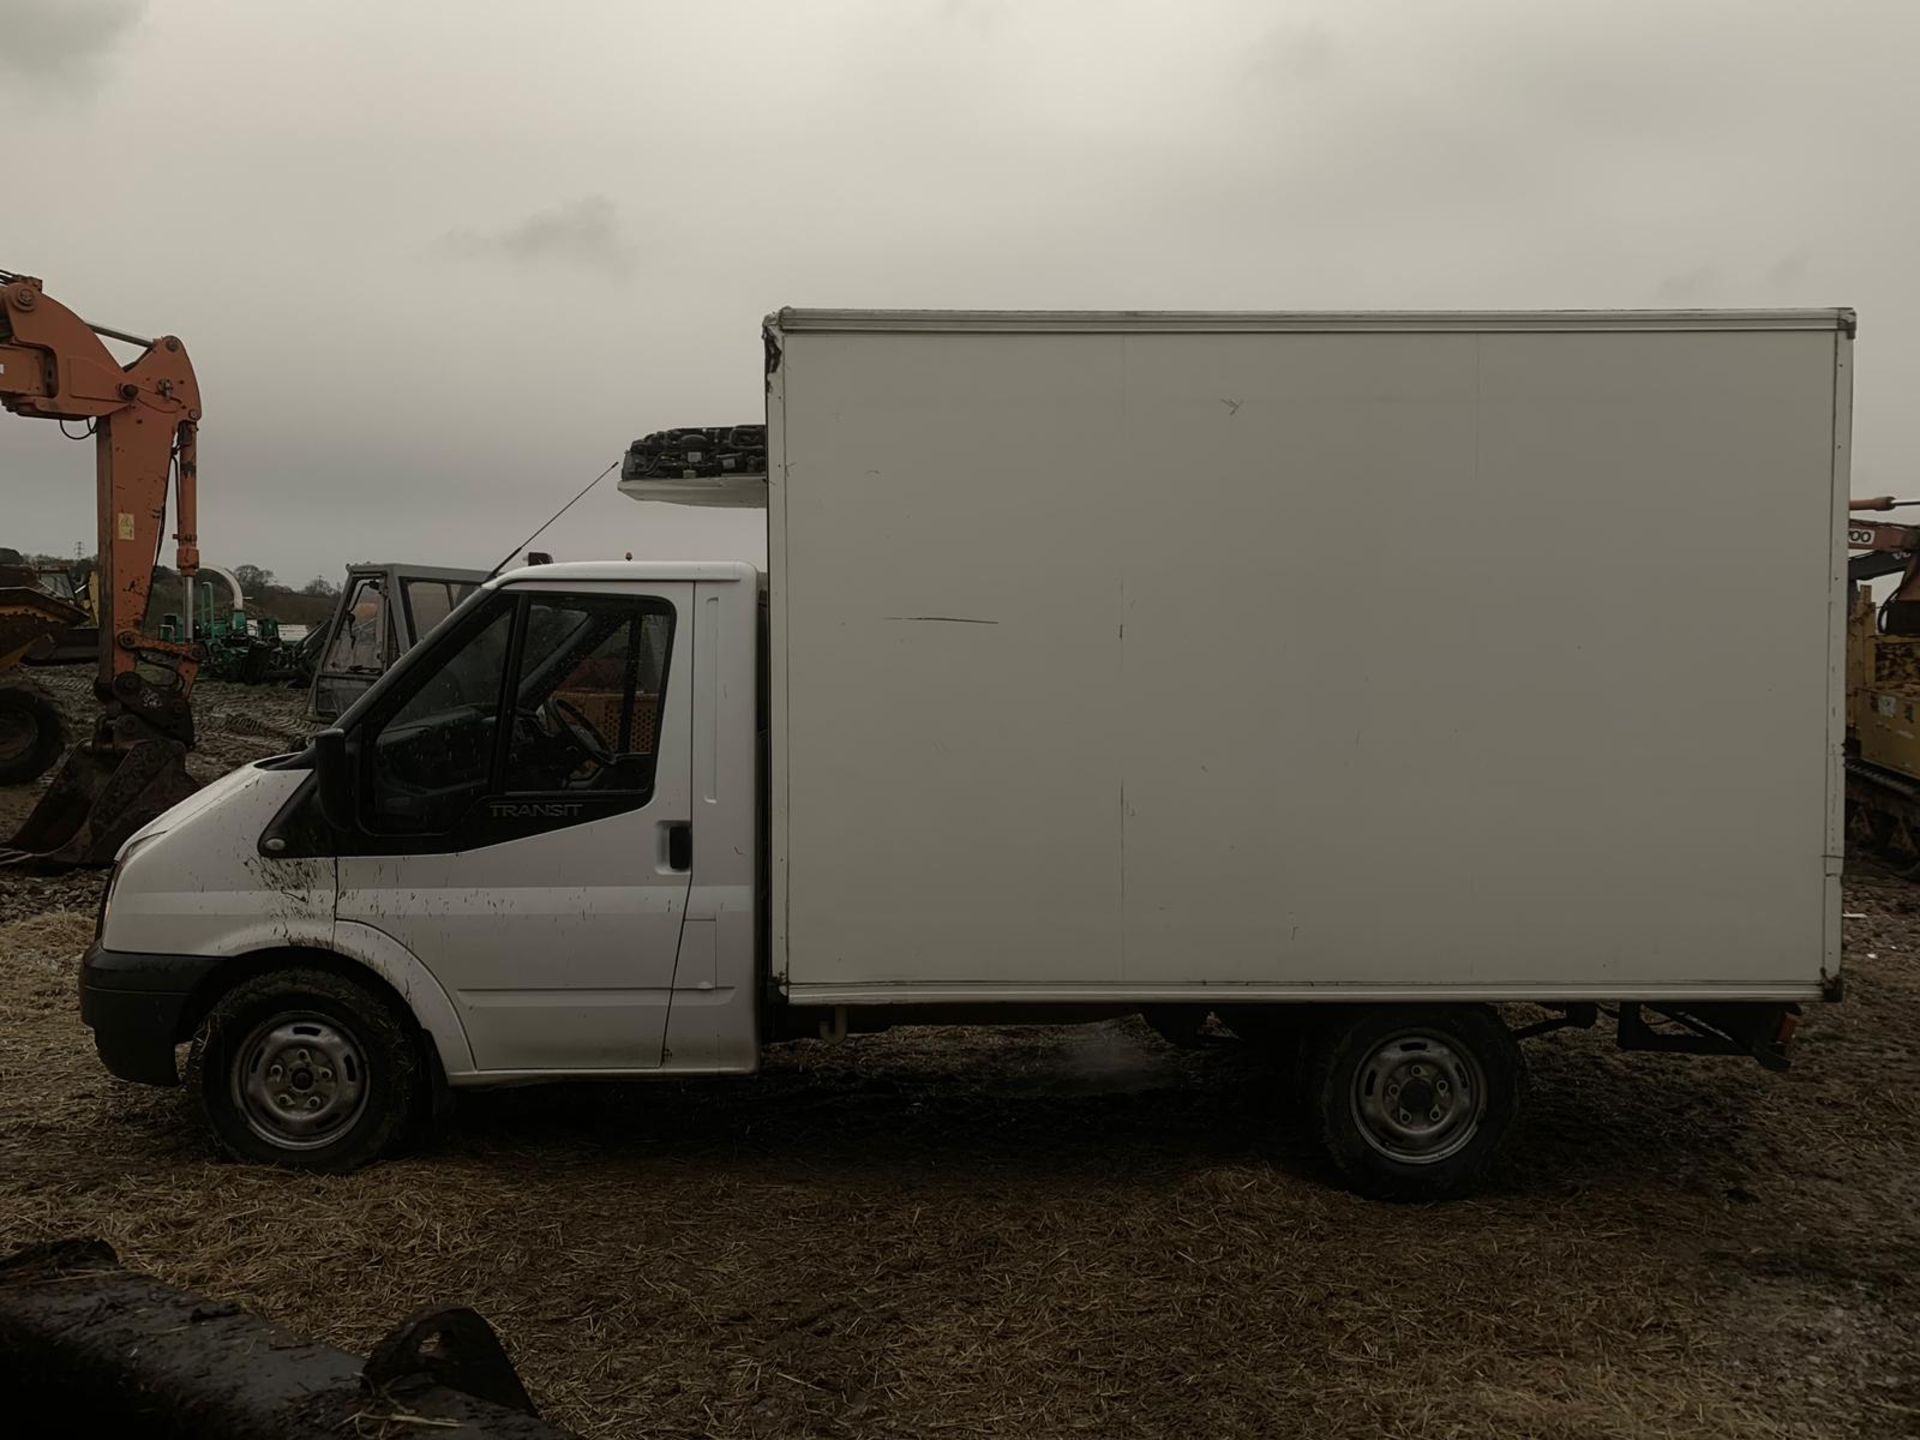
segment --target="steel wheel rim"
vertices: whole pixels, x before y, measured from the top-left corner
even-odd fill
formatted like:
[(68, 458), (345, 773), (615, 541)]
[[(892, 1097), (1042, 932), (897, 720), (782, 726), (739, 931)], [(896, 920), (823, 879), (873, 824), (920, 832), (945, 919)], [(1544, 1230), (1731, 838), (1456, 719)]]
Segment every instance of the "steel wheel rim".
[(1486, 1110), (1486, 1084), (1483, 1070), (1474, 1054), (1443, 1034), (1427, 1029), (1396, 1034), (1375, 1046), (1355, 1070), (1351, 1099), (1352, 1113), (1360, 1135), (1372, 1149), (1396, 1162), (1415, 1165), (1437, 1164), (1461, 1152), (1477, 1135)]
[(254, 1135), (279, 1149), (306, 1150), (322, 1147), (352, 1128), (368, 1104), (369, 1088), (363, 1048), (351, 1029), (332, 1018), (313, 1012), (293, 1012), (274, 1016), (256, 1026), (233, 1052), (229, 1080), (233, 1103)]

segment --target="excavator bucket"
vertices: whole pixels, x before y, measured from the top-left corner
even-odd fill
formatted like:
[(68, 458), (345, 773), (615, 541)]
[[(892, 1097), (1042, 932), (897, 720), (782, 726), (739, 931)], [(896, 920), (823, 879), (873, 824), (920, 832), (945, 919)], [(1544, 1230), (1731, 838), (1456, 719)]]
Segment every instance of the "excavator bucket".
[(0, 864), (55, 869), (108, 865), (129, 835), (199, 788), (184, 766), (185, 746), (178, 741), (150, 738), (123, 745), (92, 743), (76, 746), (40, 801), (14, 836), (0, 844)]

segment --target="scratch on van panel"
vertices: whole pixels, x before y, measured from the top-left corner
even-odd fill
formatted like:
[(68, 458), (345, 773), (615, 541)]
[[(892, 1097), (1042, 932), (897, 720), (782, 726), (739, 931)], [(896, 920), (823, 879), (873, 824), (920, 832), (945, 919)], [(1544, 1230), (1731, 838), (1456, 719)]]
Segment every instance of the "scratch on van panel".
[(1228, 408), (1229, 417), (1236, 415), (1243, 402), (1239, 400), (1221, 397), (1219, 402)]
[(939, 615), (913, 615), (911, 616), (888, 616), (882, 618), (894, 622), (937, 623), (947, 623), (985, 625), (998, 625), (1000, 621), (982, 618)]

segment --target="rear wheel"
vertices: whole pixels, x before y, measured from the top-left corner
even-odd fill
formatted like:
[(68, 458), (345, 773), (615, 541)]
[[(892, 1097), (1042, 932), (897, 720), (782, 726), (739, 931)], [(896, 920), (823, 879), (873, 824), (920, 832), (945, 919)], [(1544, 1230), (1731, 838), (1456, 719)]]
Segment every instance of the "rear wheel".
[(38, 778), (51, 768), (65, 747), (64, 728), (58, 710), (47, 696), (25, 685), (0, 685), (0, 784), (23, 784)]
[(406, 1021), (383, 996), (349, 978), (319, 969), (295, 968), (264, 973), (244, 981), (220, 998), (194, 1038), (186, 1079), (219, 1146), (236, 1159), (324, 1171), (352, 1170), (394, 1151), (404, 1138), (425, 1081), (419, 1049)]
[(1526, 1083), (1525, 1063), (1510, 1032), (1491, 1010), (1478, 1006), (1408, 1006), (1358, 1011), (1316, 1036), (1307, 1061), (1308, 1092), (1328, 1154), (1355, 1190), (1379, 1199), (1441, 1200), (1464, 1192), (1479, 1180), (1519, 1114)]

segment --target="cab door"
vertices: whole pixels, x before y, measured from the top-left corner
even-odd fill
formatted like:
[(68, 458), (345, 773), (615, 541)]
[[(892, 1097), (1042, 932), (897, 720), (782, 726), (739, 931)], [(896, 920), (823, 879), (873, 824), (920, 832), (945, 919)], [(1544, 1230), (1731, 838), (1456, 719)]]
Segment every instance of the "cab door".
[(449, 625), (354, 719), (347, 741), (356, 776), (358, 835), (339, 856), (338, 924), (376, 927), (411, 950), (447, 989), (462, 1014), (477, 1069), (496, 1072), (619, 1071), (659, 1066), (690, 879), (692, 584), (575, 583), (521, 584), (493, 594)]
[(379, 570), (349, 572), (347, 587), (328, 625), (326, 637), (318, 653), (309, 700), (309, 711), (315, 719), (332, 720), (344, 714), (361, 694), (365, 693), (400, 653), (387, 575)]

